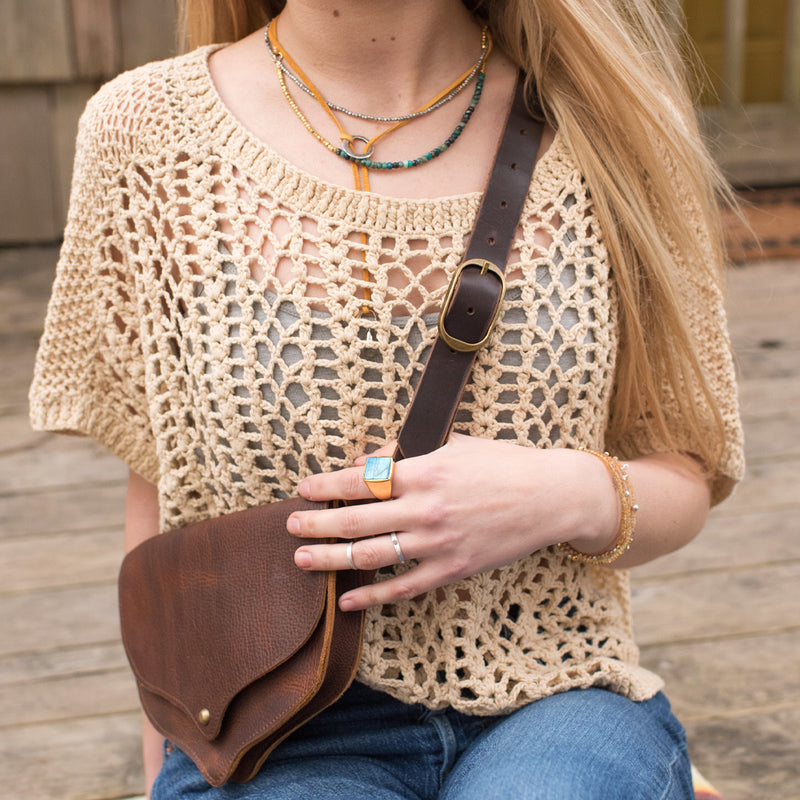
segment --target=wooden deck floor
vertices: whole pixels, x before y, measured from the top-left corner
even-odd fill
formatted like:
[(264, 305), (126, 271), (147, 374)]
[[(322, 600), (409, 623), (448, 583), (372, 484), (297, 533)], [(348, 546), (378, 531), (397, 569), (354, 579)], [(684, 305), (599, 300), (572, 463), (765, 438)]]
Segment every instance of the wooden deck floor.
[[(0, 250), (0, 592), (0, 798), (7, 800), (107, 800), (137, 796), (142, 790), (135, 691), (118, 638), (115, 581), (122, 545), (122, 517), (125, 469), (91, 441), (32, 433), (27, 425), (26, 392), (55, 258), (54, 249)], [(714, 514), (703, 536), (683, 551), (636, 571), (634, 578), (634, 606), (643, 661), (666, 677), (671, 700), (688, 728), (695, 762), (730, 800), (800, 800), (800, 546), (798, 515), (800, 508), (800, 261), (751, 263), (731, 273), (729, 307), (740, 370), (749, 463), (748, 476), (733, 498)]]

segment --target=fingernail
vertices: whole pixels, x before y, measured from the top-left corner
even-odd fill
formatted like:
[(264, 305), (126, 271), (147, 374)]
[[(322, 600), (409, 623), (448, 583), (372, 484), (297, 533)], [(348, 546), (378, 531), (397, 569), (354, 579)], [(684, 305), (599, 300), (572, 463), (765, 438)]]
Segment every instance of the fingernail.
[(298, 489), (298, 493), (303, 497), (307, 499), (311, 499), (310, 488), (308, 482), (304, 480), (299, 484)]
[(342, 611), (347, 611), (351, 610), (355, 607), (355, 603), (354, 599), (344, 594), (339, 601), (339, 606)]
[(286, 526), (288, 531), (293, 534), (298, 534), (300, 531), (300, 522), (296, 517), (290, 516), (287, 521), (287, 525)]
[(308, 569), (311, 565), (311, 555), (308, 551), (302, 550), (298, 550), (295, 554), (295, 562), (298, 567), (304, 569)]

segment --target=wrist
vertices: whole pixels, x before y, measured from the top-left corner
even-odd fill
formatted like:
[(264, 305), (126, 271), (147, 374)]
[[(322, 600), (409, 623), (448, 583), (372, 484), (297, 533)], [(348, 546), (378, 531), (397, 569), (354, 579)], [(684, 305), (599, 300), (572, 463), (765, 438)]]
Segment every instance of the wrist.
[(628, 476), (628, 465), (607, 454), (581, 448), (578, 450), (590, 460), (585, 462), (586, 469), (585, 506), (588, 514), (584, 531), (566, 541), (560, 543), (560, 547), (574, 560), (605, 564), (612, 563), (629, 549), (634, 534), (636, 514), (638, 510)]

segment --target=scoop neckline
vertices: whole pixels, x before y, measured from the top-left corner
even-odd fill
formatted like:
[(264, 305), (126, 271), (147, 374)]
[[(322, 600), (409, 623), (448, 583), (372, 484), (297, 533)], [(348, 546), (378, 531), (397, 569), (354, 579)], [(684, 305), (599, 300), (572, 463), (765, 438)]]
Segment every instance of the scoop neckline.
[[(198, 82), (192, 94), (196, 113), (201, 113), (206, 127), (211, 127), (217, 148), (228, 156), (235, 165), (283, 202), (319, 213), (334, 213), (355, 223), (382, 224), (406, 222), (437, 218), (440, 224), (443, 210), (460, 219), (477, 211), (485, 190), (430, 198), (412, 198), (358, 190), (327, 181), (294, 164), (248, 128), (224, 103), (211, 75), (209, 57), (227, 44), (204, 45), (188, 55), (188, 62), (195, 61), (199, 67)], [(564, 143), (562, 133), (557, 129), (549, 148), (537, 159), (528, 193), (529, 199), (557, 177), (555, 166)]]

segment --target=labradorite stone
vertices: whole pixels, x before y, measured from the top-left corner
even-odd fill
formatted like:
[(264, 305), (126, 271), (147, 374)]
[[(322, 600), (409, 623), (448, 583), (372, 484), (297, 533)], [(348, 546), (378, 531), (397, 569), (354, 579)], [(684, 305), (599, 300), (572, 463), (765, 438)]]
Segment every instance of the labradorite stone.
[(391, 457), (369, 457), (366, 462), (364, 470), (364, 480), (382, 481), (389, 479), (391, 473), (392, 461)]

